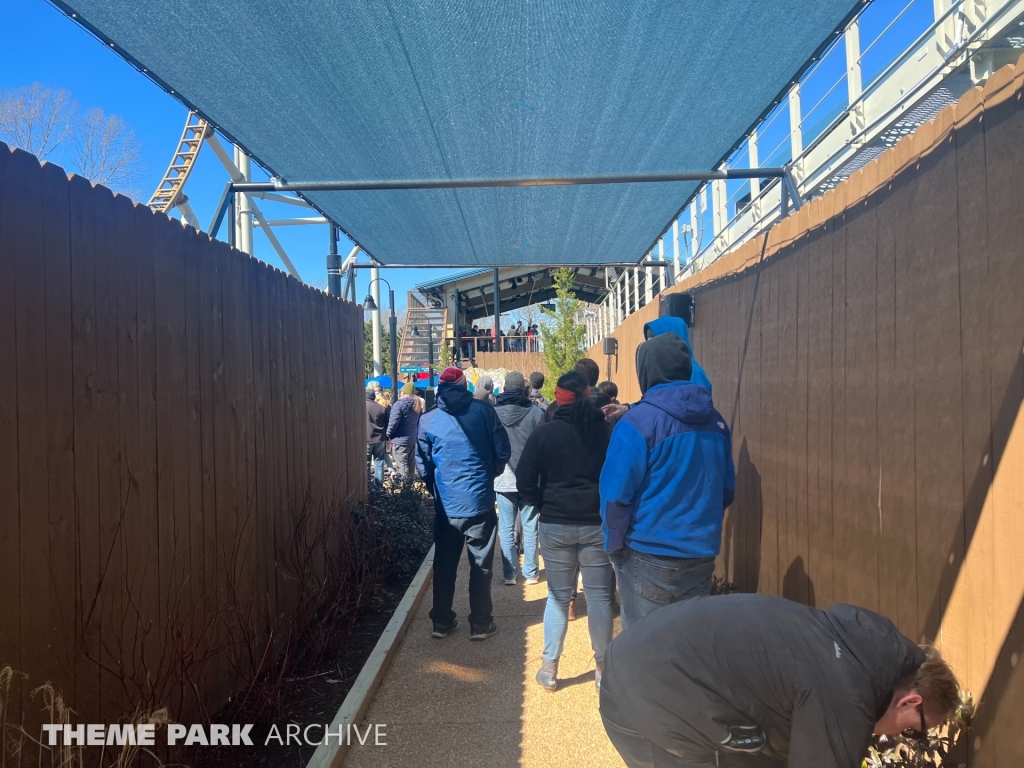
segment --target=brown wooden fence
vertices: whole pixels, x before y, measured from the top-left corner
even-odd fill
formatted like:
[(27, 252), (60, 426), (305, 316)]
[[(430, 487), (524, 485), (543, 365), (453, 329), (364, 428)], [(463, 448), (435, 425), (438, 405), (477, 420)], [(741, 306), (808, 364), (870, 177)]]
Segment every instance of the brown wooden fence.
[(16, 696), (47, 680), (54, 681), (84, 722), (109, 722), (135, 704), (122, 678), (185, 674), (182, 665), (204, 663), (206, 688), (215, 698), (231, 688), (230, 673), (219, 649), (237, 639), (214, 627), (221, 611), (242, 599), (257, 603), (268, 616), (281, 617), (294, 596), (285, 573), (294, 519), (307, 503), (328, 507), (365, 497), (362, 312), (231, 248), (51, 165), (0, 144), (0, 661), (30, 676)]
[[(1024, 763), (1024, 742), (1018, 737), (1024, 711), (1024, 610), (1024, 185), (1024, 63), (1004, 69), (865, 168), (773, 229), (673, 290), (696, 292), (695, 353), (712, 378), (716, 405), (731, 424), (738, 475), (737, 499), (727, 515), (720, 569), (744, 589), (781, 595), (820, 606), (843, 601), (870, 607), (892, 618), (909, 637), (935, 640), (982, 705), (969, 739), (974, 766), (1016, 766)], [(621, 388), (636, 395), (632, 362), (644, 317), (631, 317), (620, 330)]]

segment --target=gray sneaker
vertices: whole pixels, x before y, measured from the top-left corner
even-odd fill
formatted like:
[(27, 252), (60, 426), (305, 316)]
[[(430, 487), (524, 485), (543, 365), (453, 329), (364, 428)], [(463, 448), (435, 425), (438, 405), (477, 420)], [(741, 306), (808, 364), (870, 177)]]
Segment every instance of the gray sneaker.
[(482, 641), (495, 634), (497, 630), (496, 624), (492, 621), (486, 625), (478, 626), (471, 625), (471, 629), (470, 640), (475, 641)]
[(448, 636), (452, 632), (456, 630), (459, 626), (459, 622), (456, 618), (450, 625), (440, 625), (436, 623), (433, 624), (433, 630), (431, 634), (432, 638), (442, 639)]

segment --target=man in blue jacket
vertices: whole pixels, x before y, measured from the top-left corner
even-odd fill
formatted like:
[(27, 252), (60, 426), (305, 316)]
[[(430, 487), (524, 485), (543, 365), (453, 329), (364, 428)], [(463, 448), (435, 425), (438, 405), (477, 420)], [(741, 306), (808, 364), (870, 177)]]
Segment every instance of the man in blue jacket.
[(444, 638), (460, 625), (452, 608), (458, 564), (464, 543), (469, 553), (470, 640), (483, 640), (497, 632), (492, 614), (491, 583), (496, 527), (494, 479), (501, 475), (510, 457), (509, 438), (491, 403), (474, 398), (467, 388), (465, 376), (459, 368), (448, 367), (442, 372), (438, 387), (437, 406), (419, 420), (417, 446), (417, 468), (434, 497), (435, 517), (435, 543), (433, 580), (432, 637)]
[(414, 456), (420, 415), (418, 411), (413, 382), (408, 382), (402, 387), (399, 401), (392, 406), (386, 434), (392, 445), (395, 464), (404, 482), (413, 481), (415, 474), (415, 460)]
[(600, 477), (601, 509), (607, 549), (615, 567), (621, 594), (623, 629), (658, 608), (692, 596), (709, 594), (715, 556), (719, 553), (724, 509), (733, 501), (735, 486), (730, 429), (713, 406), (709, 388), (692, 380), (693, 368), (688, 344), (674, 332), (662, 333), (641, 344), (637, 352), (637, 372), (643, 399), (626, 412), (613, 430), (606, 463)]

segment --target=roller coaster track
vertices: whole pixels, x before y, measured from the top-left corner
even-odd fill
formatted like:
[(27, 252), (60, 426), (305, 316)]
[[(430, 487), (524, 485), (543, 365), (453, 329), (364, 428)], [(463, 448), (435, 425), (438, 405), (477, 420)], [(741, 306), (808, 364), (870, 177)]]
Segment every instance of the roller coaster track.
[(204, 139), (210, 129), (207, 122), (193, 112), (189, 112), (179, 143), (164, 176), (147, 204), (154, 211), (167, 214), (178, 204), (181, 192), (191, 172), (200, 150)]

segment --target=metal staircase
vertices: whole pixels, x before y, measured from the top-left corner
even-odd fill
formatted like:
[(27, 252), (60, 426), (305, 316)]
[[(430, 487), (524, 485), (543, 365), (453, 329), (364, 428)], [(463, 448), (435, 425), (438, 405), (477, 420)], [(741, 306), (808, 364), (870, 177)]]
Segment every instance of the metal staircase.
[(425, 372), (430, 361), (429, 352), (431, 339), (433, 348), (433, 365), (435, 373), (440, 370), (441, 347), (447, 334), (447, 308), (433, 306), (424, 297), (411, 290), (408, 295), (407, 312), (403, 329), (398, 359), (399, 375), (411, 375), (413, 368)]

